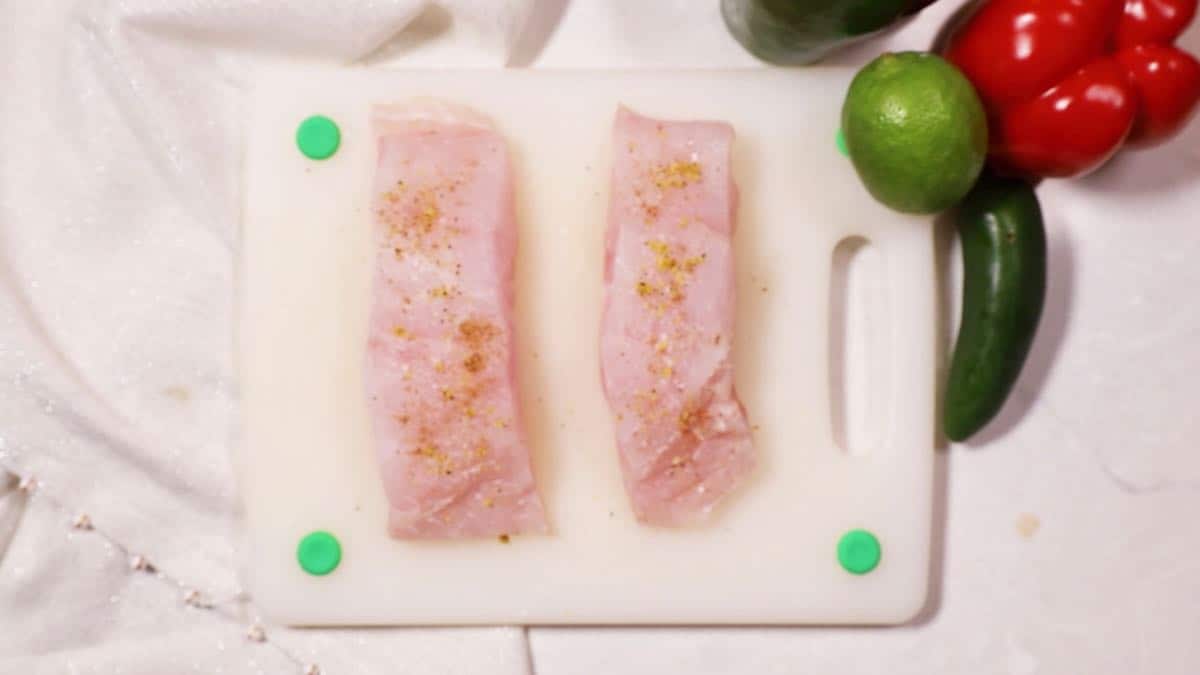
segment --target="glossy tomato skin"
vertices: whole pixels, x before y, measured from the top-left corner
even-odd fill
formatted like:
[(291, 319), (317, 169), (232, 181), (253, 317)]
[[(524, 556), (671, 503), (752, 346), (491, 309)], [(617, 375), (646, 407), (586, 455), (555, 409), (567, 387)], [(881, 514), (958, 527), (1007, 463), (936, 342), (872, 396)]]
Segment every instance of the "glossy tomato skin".
[(1097, 168), (1125, 143), (1151, 146), (1180, 131), (1200, 101), (1200, 63), (1170, 44), (1195, 16), (1197, 0), (979, 0), (947, 29), (939, 42), (944, 56), (962, 70), (976, 88), (988, 112), (991, 135), (990, 163), (1001, 172), (1037, 177), (1063, 177), (1079, 175)]
[(1029, 0), (992, 0), (980, 4), (974, 13), (950, 39), (945, 56), (962, 70), (972, 82), (986, 104), (1003, 107), (1027, 101), (1038, 96), (1105, 52), (1108, 37), (1116, 27), (1117, 12), (1111, 10), (1120, 0), (1051, 0), (1036, 3), (1036, 10)]
[(1154, 44), (1167, 45), (1174, 41), (1192, 21), (1197, 9), (1197, 0), (1127, 0), (1116, 32), (1114, 46), (1121, 49), (1144, 44)]
[(1139, 100), (1139, 113), (1127, 143), (1135, 147), (1150, 147), (1161, 143), (1176, 135), (1196, 112), (1196, 101), (1200, 99), (1200, 63), (1189, 54), (1177, 48), (1155, 44), (1143, 44), (1119, 51), (1116, 57), (1122, 64)]
[(1096, 168), (1111, 157), (1131, 130), (1136, 114), (1137, 99), (1119, 63), (1110, 58), (1090, 63), (1036, 99), (1008, 108), (994, 125), (998, 138), (993, 147), (994, 165), (1009, 173), (1021, 173), (1044, 177), (1065, 177), (1083, 174)]

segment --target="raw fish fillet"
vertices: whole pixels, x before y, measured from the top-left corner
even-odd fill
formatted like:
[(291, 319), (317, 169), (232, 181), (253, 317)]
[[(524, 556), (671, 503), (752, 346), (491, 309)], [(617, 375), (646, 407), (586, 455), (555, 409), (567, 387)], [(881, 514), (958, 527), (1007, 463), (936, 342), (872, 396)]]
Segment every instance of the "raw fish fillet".
[(605, 270), (607, 292), (601, 331), (601, 366), (604, 387), (613, 416), (624, 482), (638, 519), (648, 524), (674, 526), (700, 521), (754, 470), (755, 456), (746, 415), (735, 393), (731, 352), (734, 324), (735, 286), (732, 242), (737, 196), (731, 173), (732, 127), (721, 122), (673, 122), (653, 120), (621, 108), (616, 115), (613, 140), (613, 164)]
[(394, 537), (444, 539), (544, 532), (546, 527), (521, 420), (515, 371), (513, 264), (517, 241), (511, 168), (505, 142), (486, 119), (468, 109), (432, 102), (375, 108), (372, 121), (379, 148), (373, 195), (375, 266), (364, 378), (375, 443), (390, 511), (389, 530)]

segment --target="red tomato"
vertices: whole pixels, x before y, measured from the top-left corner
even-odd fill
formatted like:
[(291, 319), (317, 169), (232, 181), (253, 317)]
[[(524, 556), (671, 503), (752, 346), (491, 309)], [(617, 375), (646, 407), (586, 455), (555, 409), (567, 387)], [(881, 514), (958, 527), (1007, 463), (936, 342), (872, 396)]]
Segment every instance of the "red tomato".
[(1151, 145), (1169, 138), (1184, 126), (1200, 102), (1200, 62), (1170, 44), (1196, 15), (1197, 0), (982, 0), (948, 32), (942, 50), (945, 57), (959, 67), (977, 89), (988, 113), (991, 136), (990, 160), (1000, 170), (1030, 176), (1073, 176), (1092, 170), (1112, 156), (1126, 140), (1135, 145)]

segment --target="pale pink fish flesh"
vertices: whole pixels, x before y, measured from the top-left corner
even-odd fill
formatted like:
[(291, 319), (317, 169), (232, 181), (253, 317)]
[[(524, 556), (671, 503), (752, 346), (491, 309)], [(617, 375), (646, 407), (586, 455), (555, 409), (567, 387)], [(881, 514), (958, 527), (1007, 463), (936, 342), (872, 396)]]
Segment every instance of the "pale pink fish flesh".
[(388, 531), (397, 538), (466, 538), (544, 532), (547, 526), (531, 467), (530, 449), (522, 427), (515, 368), (513, 265), (517, 242), (512, 172), (505, 141), (484, 117), (464, 108), (430, 101), (406, 105), (376, 107), (371, 118), (379, 150), (372, 199), (375, 250), (374, 273), (364, 377), (368, 406), (385, 491), (390, 507)]
[(625, 486), (639, 521), (672, 527), (701, 521), (754, 470), (756, 459), (746, 414), (735, 392), (731, 353), (735, 312), (733, 239), (737, 194), (731, 173), (732, 129), (727, 123), (658, 121), (621, 108), (616, 115), (612, 149), (613, 165), (605, 266), (606, 298), (601, 331), (601, 366), (604, 389), (612, 412)]

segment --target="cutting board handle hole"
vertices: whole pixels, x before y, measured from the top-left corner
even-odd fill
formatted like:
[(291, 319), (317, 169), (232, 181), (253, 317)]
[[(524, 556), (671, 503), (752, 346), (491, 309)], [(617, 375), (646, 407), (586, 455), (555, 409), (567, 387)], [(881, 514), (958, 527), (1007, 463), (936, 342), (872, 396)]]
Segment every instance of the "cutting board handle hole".
[(877, 247), (864, 237), (855, 235), (842, 239), (833, 249), (829, 310), (829, 374), (831, 426), (834, 441), (843, 452), (853, 456), (866, 456), (882, 442), (886, 428), (885, 393), (889, 391), (887, 353), (887, 298), (883, 259)]

